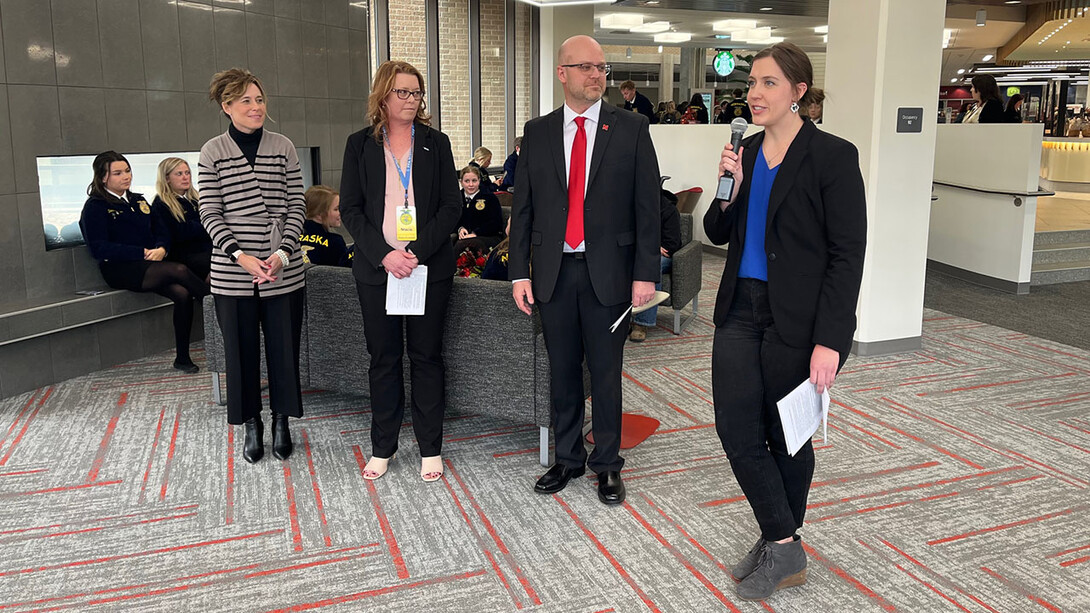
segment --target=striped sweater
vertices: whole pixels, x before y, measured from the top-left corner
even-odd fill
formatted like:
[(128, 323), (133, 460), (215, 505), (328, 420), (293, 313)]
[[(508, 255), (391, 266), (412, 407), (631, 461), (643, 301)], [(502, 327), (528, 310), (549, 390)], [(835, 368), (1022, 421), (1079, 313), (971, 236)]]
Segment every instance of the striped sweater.
[(255, 166), (251, 166), (228, 132), (212, 138), (201, 149), (198, 167), (201, 221), (214, 245), (211, 261), (211, 290), (213, 294), (242, 297), (254, 296), (252, 276), (230, 258), (237, 249), (264, 260), (279, 248), (289, 254), (289, 265), (280, 272), (276, 281), (257, 285), (260, 296), (276, 296), (297, 290), (304, 286), (303, 257), (298, 245), (305, 217), (305, 206), (302, 176), (296, 150), (289, 138), (265, 129), (257, 151)]

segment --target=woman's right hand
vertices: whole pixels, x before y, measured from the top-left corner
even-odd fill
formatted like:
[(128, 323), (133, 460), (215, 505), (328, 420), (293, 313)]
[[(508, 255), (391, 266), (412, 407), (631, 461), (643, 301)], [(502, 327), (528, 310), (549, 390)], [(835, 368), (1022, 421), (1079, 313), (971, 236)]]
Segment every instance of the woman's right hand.
[(417, 257), (409, 251), (395, 250), (390, 251), (383, 259), (382, 264), (384, 268), (398, 279), (402, 279), (411, 275), (412, 271), (419, 263)]
[(464, 239), (468, 237), (469, 233), (467, 229), (463, 227), (459, 227), (458, 230), (458, 235), (459, 239)]
[(237, 263), (251, 275), (255, 284), (260, 284), (267, 281), (271, 282), (276, 280), (276, 277), (271, 275), (268, 267), (265, 262), (256, 257), (243, 253), (238, 258)]
[(729, 202), (722, 202), (720, 207), (725, 207), (736, 200), (742, 183), (744, 178), (743, 168), (741, 156), (744, 151), (744, 147), (740, 147), (737, 153), (733, 151), (733, 145), (728, 143), (724, 146), (719, 167), (719, 177), (723, 177), (729, 171), (734, 178), (734, 185), (730, 200)]

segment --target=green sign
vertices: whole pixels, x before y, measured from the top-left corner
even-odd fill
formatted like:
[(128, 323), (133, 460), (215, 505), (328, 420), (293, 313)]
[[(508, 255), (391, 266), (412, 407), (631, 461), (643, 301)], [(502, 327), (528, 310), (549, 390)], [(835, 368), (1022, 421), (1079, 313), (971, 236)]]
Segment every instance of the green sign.
[(1007, 92), (1006, 93), (1007, 97), (1010, 97), (1016, 94), (1020, 94), (1020, 87), (1015, 86), (1011, 86), (1007, 88)]
[(734, 71), (736, 64), (734, 56), (728, 51), (720, 51), (715, 57), (713, 61), (713, 67), (718, 75), (726, 77)]

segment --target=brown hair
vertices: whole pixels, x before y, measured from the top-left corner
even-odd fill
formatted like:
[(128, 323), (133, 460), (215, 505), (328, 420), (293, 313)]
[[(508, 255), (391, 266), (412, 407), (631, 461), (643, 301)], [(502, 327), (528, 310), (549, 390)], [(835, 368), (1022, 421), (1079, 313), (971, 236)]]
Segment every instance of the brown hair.
[(255, 84), (261, 92), (262, 96), (267, 98), (263, 86), (258, 78), (248, 70), (237, 68), (217, 72), (212, 78), (209, 88), (209, 99), (218, 105), (228, 104), (242, 97), (251, 84)]
[(625, 80), (620, 86), (620, 90), (624, 91), (625, 90), (635, 90), (636, 88), (634, 81), (630, 80)]
[(481, 169), (477, 166), (470, 165), (463, 168), (459, 171), (458, 177), (459, 181), (467, 174), (470, 173), (476, 174), (479, 180), (483, 180), (482, 175)]
[(813, 88), (813, 89), (808, 90), (811, 105), (812, 104), (822, 105), (826, 97), (824, 90), (820, 88)]
[(980, 95), (982, 104), (990, 100), (1002, 101), (999, 89), (996, 80), (992, 75), (986, 74), (978, 74), (972, 78), (971, 82), (972, 86)]
[(374, 127), (374, 138), (381, 143), (383, 130), (389, 121), (386, 109), (383, 103), (385, 99), (394, 88), (394, 83), (398, 74), (409, 74), (416, 77), (424, 97), (421, 98), (415, 121), (425, 125), (430, 125), (431, 116), (426, 113), (426, 94), (425, 81), (419, 70), (407, 62), (396, 60), (390, 60), (381, 64), (375, 74), (368, 102), (367, 116)]
[(814, 102), (814, 94), (812, 89), (813, 81), (813, 68), (810, 60), (806, 53), (798, 46), (789, 42), (781, 42), (766, 48), (757, 53), (753, 58), (753, 62), (770, 56), (787, 78), (793, 85), (802, 84), (806, 85), (806, 92), (797, 102), (803, 108)]
[[(339, 192), (331, 187), (324, 185), (314, 185), (307, 190), (304, 197), (306, 206), (306, 218), (318, 221), (325, 217), (331, 208)], [(328, 232), (329, 228), (324, 222), (320, 222)]]
[[(180, 223), (185, 222), (185, 212), (174, 191), (170, 186), (168, 177), (182, 164), (189, 166), (185, 159), (174, 157), (168, 157), (161, 161), (158, 167), (156, 181), (156, 192), (158, 196), (167, 206), (173, 218)], [(191, 182), (190, 189), (183, 195), (192, 202), (197, 203), (200, 195)]]
[(94, 176), (92, 181), (87, 188), (87, 195), (91, 197), (109, 201), (116, 201), (117, 197), (112, 195), (105, 188), (105, 181), (110, 172), (112, 163), (117, 162), (123, 162), (131, 168), (131, 165), (124, 156), (114, 151), (110, 150), (98, 154), (94, 159), (92, 163)]

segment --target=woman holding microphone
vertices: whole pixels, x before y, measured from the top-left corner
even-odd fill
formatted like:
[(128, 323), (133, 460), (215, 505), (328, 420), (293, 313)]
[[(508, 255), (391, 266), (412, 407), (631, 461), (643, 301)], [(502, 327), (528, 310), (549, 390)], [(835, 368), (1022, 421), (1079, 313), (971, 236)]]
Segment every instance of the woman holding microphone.
[[(445, 370), (442, 357), (443, 325), (454, 278), (455, 262), (450, 236), (457, 226), (462, 209), (449, 137), (430, 127), (426, 111), (424, 78), (414, 66), (402, 61), (386, 61), (376, 72), (368, 103), (368, 117), (372, 125), (350, 136), (346, 144), (341, 185), (341, 217), (356, 244), (353, 270), (361, 306), (367, 348), (371, 356), (368, 372), (372, 403), (372, 454), (362, 475), (371, 481), (384, 475), (395, 452), (405, 407), (402, 358), (406, 342), (412, 369), (412, 422), (421, 455), (421, 477), (425, 482), (437, 481), (443, 474), (441, 451), (445, 398)], [(403, 280), (421, 266), (426, 266), (427, 283), (423, 316), (388, 315), (385, 308), (389, 276)]]
[(245, 424), (243, 459), (254, 464), (264, 455), (259, 334), (263, 332), (273, 424), (273, 455), (286, 461), (293, 449), (287, 417), (302, 417), (299, 364), (304, 296), (304, 271), (299, 239), (306, 218), (302, 175), (295, 146), (286, 136), (263, 129), (267, 105), (261, 81), (248, 71), (235, 68), (217, 73), (211, 81), (209, 97), (231, 121), (227, 132), (209, 140), (201, 149), (199, 160), (200, 218), (212, 241), (211, 284), (219, 323), (223, 334), (226, 364), (228, 424)]
[(788, 455), (776, 403), (806, 379), (820, 392), (831, 387), (850, 350), (856, 324), (855, 311), (862, 275), (866, 236), (865, 192), (855, 145), (818, 129), (798, 112), (811, 104), (812, 67), (806, 53), (791, 43), (779, 43), (756, 54), (751, 68), (748, 99), (754, 122), (765, 130), (744, 140), (736, 153), (728, 143), (721, 156), (720, 175), (731, 173), (735, 180), (731, 198), (714, 200), (704, 219), (705, 232), (714, 244), (730, 244), (714, 312), (713, 391), (717, 431), (734, 473), (756, 517), (762, 535), (732, 571), (740, 598), (761, 601), (778, 589), (806, 582), (806, 556), (799, 536), (814, 468), (814, 451), (809, 441), (794, 456)]

